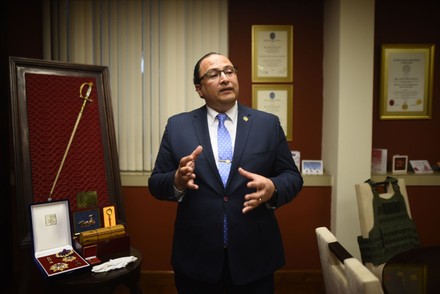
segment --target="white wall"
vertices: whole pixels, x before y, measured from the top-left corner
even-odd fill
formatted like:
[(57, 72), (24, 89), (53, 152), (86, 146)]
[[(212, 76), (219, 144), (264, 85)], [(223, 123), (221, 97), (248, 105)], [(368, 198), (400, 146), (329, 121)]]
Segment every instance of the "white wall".
[(352, 255), (360, 258), (357, 237), (360, 233), (357, 205), (354, 185), (367, 180), (370, 176), (372, 133), (373, 75), (374, 47), (374, 0), (326, 0), (324, 10), (324, 87), (322, 155), (326, 171), (333, 176), (331, 214), (331, 230)]

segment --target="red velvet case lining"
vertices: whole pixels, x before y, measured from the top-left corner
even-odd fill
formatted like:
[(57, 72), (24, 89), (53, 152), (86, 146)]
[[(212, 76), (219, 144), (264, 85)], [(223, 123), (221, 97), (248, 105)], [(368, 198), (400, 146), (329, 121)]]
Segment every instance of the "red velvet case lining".
[[(71, 271), (85, 266), (89, 264), (85, 261), (75, 250), (71, 256), (76, 258), (73, 260), (68, 262), (64, 261), (63, 262), (63, 257), (58, 257), (54, 254), (38, 258), (38, 261), (40, 264), (44, 269), (48, 275), (49, 276), (60, 273), (65, 272)], [(52, 265), (57, 264), (58, 263), (64, 263), (68, 265), (68, 267), (62, 271), (57, 271), (51, 270)]]
[(99, 207), (109, 205), (108, 191), (99, 108), (99, 101), (97, 95), (95, 78), (26, 73), (27, 119), (28, 119), (30, 156), (32, 171), (33, 202), (43, 202), (47, 200), (59, 168), (84, 100), (80, 98), (80, 88), (83, 83), (90, 82), (94, 84), (90, 97), (94, 102), (87, 102), (56, 185), (52, 195), (53, 200), (69, 199), (71, 210), (77, 210), (76, 196), (78, 192), (89, 191), (97, 191)]

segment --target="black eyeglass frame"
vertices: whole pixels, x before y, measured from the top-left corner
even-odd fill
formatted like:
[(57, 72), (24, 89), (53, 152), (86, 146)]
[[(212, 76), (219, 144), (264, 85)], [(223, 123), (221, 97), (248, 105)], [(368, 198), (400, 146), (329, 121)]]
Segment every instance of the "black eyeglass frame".
[[(233, 74), (237, 74), (238, 72), (238, 67), (234, 66), (228, 66), (221, 70), (219, 69), (211, 69), (206, 72), (203, 76), (201, 76), (199, 80), (202, 81), (204, 78), (208, 77), (209, 78), (214, 78), (218, 77), (223, 73), (227, 76)], [(229, 73), (226, 73), (225, 71), (233, 69), (233, 72)], [(210, 76), (208, 75), (211, 73), (214, 72), (217, 74)]]

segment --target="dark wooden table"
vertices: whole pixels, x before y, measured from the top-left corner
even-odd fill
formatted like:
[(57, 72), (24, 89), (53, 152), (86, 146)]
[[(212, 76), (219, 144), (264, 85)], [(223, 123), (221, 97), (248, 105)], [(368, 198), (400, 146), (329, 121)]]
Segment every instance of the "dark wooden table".
[(401, 294), (409, 293), (413, 294), (424, 293), (440, 293), (440, 245), (438, 246), (422, 247), (416, 248), (400, 253), (389, 260), (384, 266), (382, 280), (385, 293), (392, 294), (396, 293)]
[(142, 256), (139, 251), (132, 247), (130, 250), (130, 255), (137, 257), (136, 261), (128, 264), (126, 267), (105, 272), (99, 273), (88, 272), (76, 273), (51, 280), (46, 283), (46, 290), (50, 293), (65, 294), (69, 293), (82, 294), (113, 293), (118, 286), (125, 285), (132, 294), (136, 294), (143, 293), (139, 285)]

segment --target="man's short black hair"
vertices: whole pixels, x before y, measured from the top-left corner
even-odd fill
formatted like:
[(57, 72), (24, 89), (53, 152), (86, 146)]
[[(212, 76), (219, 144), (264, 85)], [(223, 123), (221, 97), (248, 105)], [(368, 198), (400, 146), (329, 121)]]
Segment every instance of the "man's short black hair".
[(222, 55), (219, 53), (215, 52), (211, 52), (204, 55), (204, 56), (199, 59), (194, 68), (193, 79), (194, 86), (195, 85), (200, 84), (201, 80), (200, 74), (199, 69), (200, 71), (200, 65), (203, 60), (208, 57), (212, 55)]

